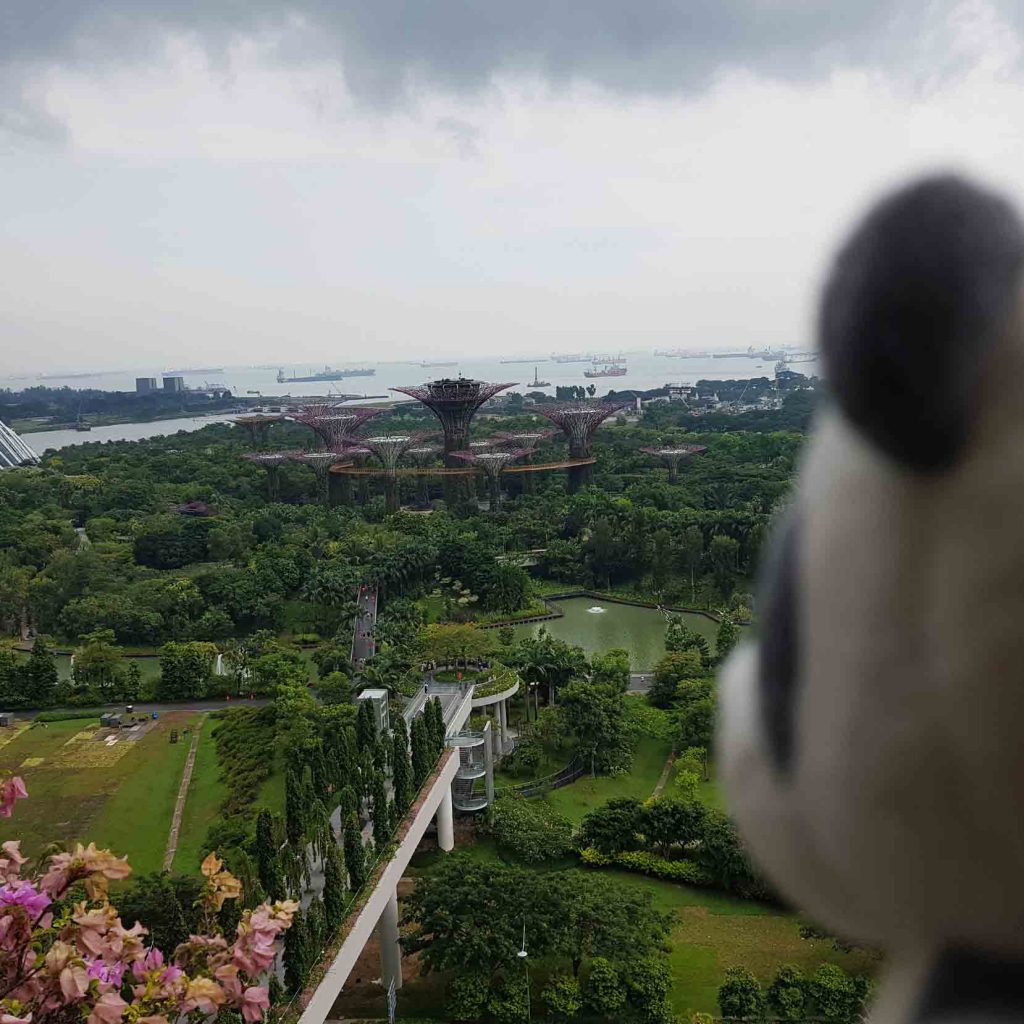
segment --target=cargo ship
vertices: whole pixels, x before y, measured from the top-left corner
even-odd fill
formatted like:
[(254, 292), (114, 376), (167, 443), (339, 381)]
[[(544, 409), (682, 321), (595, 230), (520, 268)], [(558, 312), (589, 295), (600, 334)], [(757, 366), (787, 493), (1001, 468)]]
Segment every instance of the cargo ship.
[(435, 361), (427, 362), (425, 361), (420, 363), (421, 368), (433, 368), (454, 366), (458, 365), (457, 361)]
[(611, 364), (603, 366), (599, 369), (595, 367), (589, 370), (584, 371), (584, 377), (589, 378), (618, 377), (627, 375), (627, 368), (623, 365)]
[(558, 363), (585, 362), (590, 362), (593, 358), (592, 354), (586, 353), (576, 353), (572, 354), (553, 354), (551, 358), (553, 362)]
[(347, 377), (360, 376), (373, 376), (376, 372), (374, 368), (335, 369), (326, 366), (323, 371), (303, 376), (285, 376), (283, 369), (279, 369), (276, 380), (280, 383), (315, 382), (340, 380)]

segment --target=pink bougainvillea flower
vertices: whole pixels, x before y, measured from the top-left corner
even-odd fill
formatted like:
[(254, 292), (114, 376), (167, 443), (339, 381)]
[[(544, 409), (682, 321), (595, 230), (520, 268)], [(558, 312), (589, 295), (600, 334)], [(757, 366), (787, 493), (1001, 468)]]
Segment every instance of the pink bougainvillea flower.
[(31, 920), (35, 921), (50, 904), (51, 900), (46, 894), (40, 892), (30, 883), (26, 881), (13, 881), (0, 888), (0, 905), (7, 907), (21, 906)]
[(30, 1013), (20, 1017), (4, 1012), (0, 1012), (0, 1024), (30, 1024), (33, 1015)]
[(79, 1001), (84, 997), (88, 990), (90, 979), (89, 973), (85, 967), (68, 964), (60, 971), (59, 982), (62, 994), (69, 1003)]
[(118, 1024), (122, 1017), (124, 1012), (128, 1005), (116, 992), (109, 991), (102, 994), (93, 1006), (92, 1010), (87, 1019), (88, 1024)]
[(4, 781), (0, 789), (0, 816), (7, 818), (11, 817), (14, 805), (17, 800), (29, 796), (20, 776), (14, 776)]
[(188, 984), (182, 1009), (185, 1013), (197, 1009), (208, 1014), (215, 1013), (226, 1000), (225, 994), (221, 986), (212, 979), (200, 977), (192, 980)]
[(268, 988), (261, 986), (251, 986), (246, 989), (243, 996), (241, 1011), (244, 1020), (250, 1024), (255, 1024), (262, 1019), (264, 1013), (269, 1007), (269, 999)]

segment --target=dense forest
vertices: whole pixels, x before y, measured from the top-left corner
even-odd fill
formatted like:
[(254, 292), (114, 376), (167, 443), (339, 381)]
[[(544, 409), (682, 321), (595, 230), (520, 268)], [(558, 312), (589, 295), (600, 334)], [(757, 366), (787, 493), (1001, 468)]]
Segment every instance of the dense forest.
[[(172, 639), (224, 640), (260, 629), (330, 631), (333, 605), (361, 579), (376, 580), (393, 596), (413, 594), (440, 577), (456, 577), (478, 594), (491, 593), (500, 555), (545, 548), (535, 573), (561, 583), (662, 594), (666, 600), (706, 607), (722, 607), (747, 586), (771, 512), (785, 496), (802, 438), (798, 431), (769, 429), (805, 396), (796, 393), (777, 413), (749, 414), (752, 429), (724, 431), (664, 405), (653, 406), (640, 422), (611, 424), (598, 433), (595, 486), (568, 496), (562, 473), (531, 474), (531, 490), (509, 476), (510, 497), (499, 510), (386, 517), (381, 493), (371, 485), (364, 502), (348, 507), (323, 507), (312, 471), (297, 463), (281, 467), (278, 502), (267, 503), (263, 470), (242, 460), (246, 440), (227, 424), (147, 441), (79, 445), (49, 456), (41, 467), (0, 475), (0, 606), (5, 631), (17, 633), (23, 615), (36, 630), (67, 643), (92, 630), (109, 628), (123, 645), (156, 645)], [(642, 446), (702, 443), (708, 451), (687, 463), (675, 486)], [(536, 426), (536, 419), (525, 416), (477, 419), (477, 435)], [(308, 444), (308, 432), (295, 424), (282, 424), (270, 443), (287, 450)], [(377, 418), (378, 429), (401, 430), (420, 425), (409, 414)], [(537, 451), (537, 463), (560, 457), (565, 445), (555, 437)], [(189, 516), (177, 511), (188, 502), (202, 502), (212, 515)], [(405, 479), (407, 501), (413, 500), (416, 481)]]

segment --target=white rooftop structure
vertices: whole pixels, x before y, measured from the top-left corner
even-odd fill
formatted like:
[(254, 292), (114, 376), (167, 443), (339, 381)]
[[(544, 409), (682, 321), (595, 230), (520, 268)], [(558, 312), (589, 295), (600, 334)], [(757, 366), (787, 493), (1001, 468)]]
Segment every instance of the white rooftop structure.
[(38, 456), (24, 440), (0, 420), (0, 469), (13, 468), (28, 465), (35, 465), (40, 461)]

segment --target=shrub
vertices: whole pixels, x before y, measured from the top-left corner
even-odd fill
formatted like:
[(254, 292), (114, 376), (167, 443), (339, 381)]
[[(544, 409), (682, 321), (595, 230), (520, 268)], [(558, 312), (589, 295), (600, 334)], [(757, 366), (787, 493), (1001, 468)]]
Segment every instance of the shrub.
[(36, 721), (41, 722), (53, 722), (66, 720), (91, 719), (98, 719), (100, 715), (104, 713), (105, 709), (80, 709), (72, 710), (66, 709), (62, 710), (44, 711), (39, 713), (36, 717)]
[(714, 885), (714, 878), (699, 865), (690, 860), (668, 860), (644, 851), (625, 851), (612, 854), (604, 854), (593, 848), (584, 848), (580, 853), (581, 860), (584, 865), (592, 867), (614, 867), (670, 881), (703, 886)]
[(548, 1010), (550, 1016), (557, 1021), (568, 1021), (575, 1017), (583, 1006), (582, 996), (579, 984), (576, 979), (569, 975), (552, 975), (541, 994), (541, 998)]
[(538, 863), (563, 857), (570, 853), (573, 847), (572, 826), (570, 821), (541, 800), (528, 801), (517, 795), (498, 798), (493, 807), (492, 830), (499, 846), (528, 863)]

